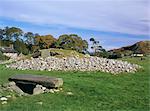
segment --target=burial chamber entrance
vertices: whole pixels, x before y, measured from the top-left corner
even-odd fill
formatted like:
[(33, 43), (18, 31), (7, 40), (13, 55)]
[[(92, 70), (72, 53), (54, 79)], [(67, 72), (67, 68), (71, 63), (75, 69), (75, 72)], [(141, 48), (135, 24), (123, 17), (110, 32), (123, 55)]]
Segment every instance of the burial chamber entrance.
[(14, 75), (9, 78), (9, 81), (11, 81), (15, 82), (15, 85), (21, 90), (25, 93), (32, 94), (34, 93), (34, 89), (37, 88), (39, 89), (37, 90), (53, 89), (55, 88), (56, 89), (62, 86), (63, 85), (63, 81), (62, 78), (51, 77), (47, 76), (40, 75), (24, 74), (17, 74), (19, 75)]
[(25, 93), (29, 94), (33, 94), (33, 91), (36, 86), (36, 84), (28, 84), (30, 83), (27, 84), (16, 82), (16, 86), (17, 86)]

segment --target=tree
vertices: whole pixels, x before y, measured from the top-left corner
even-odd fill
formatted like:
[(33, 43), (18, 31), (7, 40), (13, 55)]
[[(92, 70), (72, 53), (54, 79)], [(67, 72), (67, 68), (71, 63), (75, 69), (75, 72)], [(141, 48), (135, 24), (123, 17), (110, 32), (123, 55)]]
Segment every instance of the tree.
[(19, 52), (22, 52), (26, 54), (30, 52), (31, 53), (35, 51), (35, 50), (44, 49), (53, 48), (57, 48), (70, 49), (75, 50), (79, 52), (87, 52), (88, 47), (88, 43), (87, 41), (82, 39), (82, 38), (75, 34), (65, 35), (65, 34), (60, 36), (58, 40), (51, 35), (42, 35), (42, 36), (36, 33), (36, 34), (31, 33), (33, 32), (27, 32), (24, 34), (23, 30), (17, 27), (5, 27), (4, 29), (0, 29), (0, 45), (7, 46), (11, 45), (9, 44), (14, 44), (15, 49)]
[(0, 46), (2, 46), (3, 34), (3, 29), (0, 29)]
[(88, 47), (88, 42), (85, 40), (83, 40), (83, 53), (90, 53), (87, 51)]
[(110, 59), (114, 59), (121, 58), (121, 54), (119, 53), (115, 53), (117, 52), (109, 54), (108, 58)]
[(21, 40), (17, 39), (14, 43), (14, 48), (17, 52), (22, 53), (26, 55), (30, 52), (29, 51), (26, 44)]
[(24, 34), (24, 36), (26, 40), (25, 40), (28, 45), (32, 44), (33, 46), (34, 42), (34, 34), (32, 32), (28, 32)]
[(33, 33), (32, 32), (28, 32), (24, 34), (25, 40), (26, 44), (27, 43), (30, 54), (31, 53), (33, 52), (32, 47), (34, 45), (35, 41), (35, 37)]
[(79, 51), (77, 52), (82, 52), (87, 50), (88, 46), (88, 44), (86, 40), (82, 40), (82, 38), (75, 34), (69, 34), (71, 35), (63, 34), (65, 35), (61, 35), (55, 44), (55, 47), (58, 48), (69, 49)]
[(96, 40), (94, 38), (90, 38), (90, 41), (94, 42)]
[(37, 44), (40, 48), (41, 49), (47, 49), (53, 47), (55, 42), (56, 42), (56, 39), (51, 35), (46, 35), (42, 36), (38, 35), (36, 37), (35, 35), (35, 40), (36, 46)]
[(105, 55), (106, 54), (106, 50), (100, 45), (99, 41), (96, 41), (94, 38), (90, 38), (90, 40), (92, 43), (91, 49), (95, 50), (94, 51), (94, 54), (97, 55)]
[(104, 50), (100, 44), (99, 45), (99, 41), (97, 41), (93, 38), (90, 38), (90, 40), (92, 43), (91, 49), (95, 50), (94, 51), (94, 53), (99, 52), (105, 51)]
[(20, 28), (13, 27), (9, 28), (10, 27), (5, 27), (4, 32), (5, 37), (6, 35), (6, 40), (10, 41), (14, 41), (20, 38), (18, 37), (21, 36), (22, 36), (23, 32)]
[(4, 33), (3, 29), (0, 29), (0, 39), (1, 41), (4, 37)]

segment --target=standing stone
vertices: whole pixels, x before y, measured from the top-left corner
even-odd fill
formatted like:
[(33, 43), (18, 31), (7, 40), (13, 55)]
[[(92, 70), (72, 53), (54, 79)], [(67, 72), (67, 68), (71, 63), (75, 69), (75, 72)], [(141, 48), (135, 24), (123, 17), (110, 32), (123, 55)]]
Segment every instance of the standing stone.
[(12, 81), (8, 83), (8, 86), (13, 86), (17, 84), (13, 81)]
[(20, 95), (24, 95), (24, 93), (18, 86), (14, 85), (14, 86), (9, 87), (14, 91)]

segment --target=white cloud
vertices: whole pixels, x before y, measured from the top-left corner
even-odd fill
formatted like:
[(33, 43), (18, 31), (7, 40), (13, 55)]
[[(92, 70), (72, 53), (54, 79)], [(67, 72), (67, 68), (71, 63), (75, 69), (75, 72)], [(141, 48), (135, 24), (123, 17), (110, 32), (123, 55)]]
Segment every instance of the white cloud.
[(1, 0), (0, 3), (0, 16), (3, 17), (8, 17), (14, 19), (18, 21), (24, 21), (37, 24), (45, 24), (52, 25), (57, 24), (64, 25), (70, 27), (82, 28), (87, 29), (101, 31), (110, 31), (126, 33), (133, 34), (143, 34), (148, 35), (149, 31), (148, 22), (143, 22), (144, 19), (144, 21), (148, 21), (150, 20), (148, 16), (148, 0), (100, 0), (93, 0), (95, 1), (89, 0), (81, 0), (83, 1), (77, 0), (70, 1), (66, 0), (55, 0), (57, 1), (51, 0), (21, 0), (23, 1), (15, 0)]

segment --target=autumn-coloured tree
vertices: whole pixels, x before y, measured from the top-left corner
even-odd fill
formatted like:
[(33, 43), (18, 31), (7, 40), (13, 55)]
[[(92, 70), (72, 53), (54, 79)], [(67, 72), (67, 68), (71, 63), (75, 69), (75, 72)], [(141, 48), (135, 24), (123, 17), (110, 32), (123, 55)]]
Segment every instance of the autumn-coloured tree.
[(53, 47), (53, 46), (56, 41), (56, 39), (51, 35), (42, 35), (44, 36), (37, 35), (36, 37), (35, 35), (35, 40), (36, 46), (37, 44), (40, 48), (41, 49), (47, 49)]

